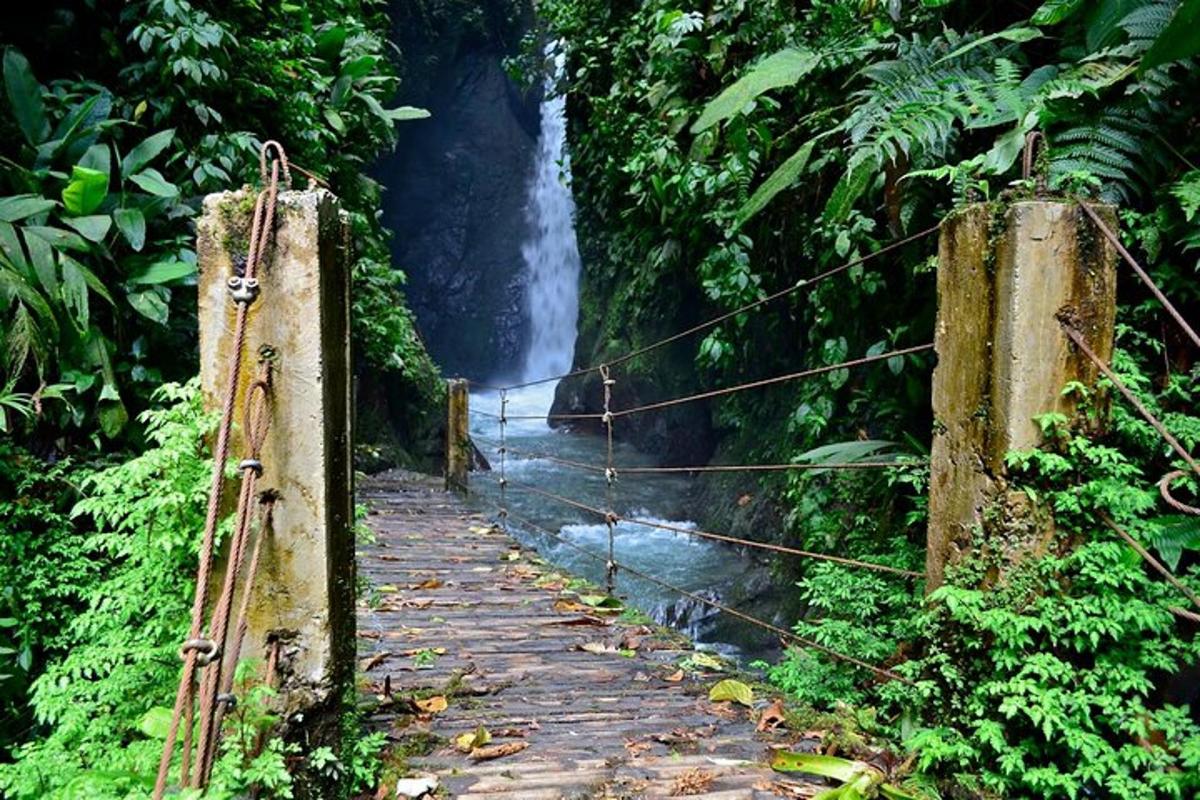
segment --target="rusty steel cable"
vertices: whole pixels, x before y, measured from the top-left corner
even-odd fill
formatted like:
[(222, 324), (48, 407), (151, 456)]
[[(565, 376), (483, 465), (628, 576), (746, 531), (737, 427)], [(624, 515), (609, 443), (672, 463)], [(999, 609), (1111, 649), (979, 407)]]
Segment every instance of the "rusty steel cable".
[(1183, 594), (1196, 606), (1200, 609), (1200, 595), (1181, 582), (1169, 569), (1150, 553), (1126, 531), (1122, 528), (1106, 513), (1100, 511), (1099, 516), (1105, 525), (1127, 543), (1137, 554), (1169, 583)]
[(825, 561), (915, 579), (923, 578), (922, 573), (881, 564), (762, 542), (691, 528), (618, 515), (570, 498), (521, 482), (509, 480), (509, 485), (524, 491), (536, 494), (607, 520), (611, 517), (614, 524), (622, 522), (660, 529), (680, 534), (810, 559)]
[(1191, 340), (1196, 347), (1200, 348), (1200, 336), (1170, 301), (1151, 277), (1119, 240), (1115, 232), (1110, 229), (1090, 204), (1080, 198), (1075, 198), (1076, 202), (1092, 221), (1101, 233), (1130, 266), (1153, 295)]
[[(704, 473), (759, 472), (821, 471), (888, 469), (928, 466), (928, 459), (907, 458), (903, 460), (883, 461), (866, 461), (821, 463), (817, 462), (754, 464), (661, 466), (637, 466), (616, 464), (613, 468), (617, 476), (628, 474), (681, 474)], [(605, 467), (560, 457), (546, 452), (527, 450), (506, 445), (505, 450), (507, 454), (522, 456), (528, 459), (543, 460), (559, 465), (604, 475)], [(497, 441), (484, 436), (475, 435), (471, 438), (489, 445), (497, 445)]]
[(899, 349), (875, 355), (773, 377), (648, 404), (618, 411), (613, 413), (614, 418), (656, 410), (690, 402), (722, 396), (748, 390), (837, 371), (930, 350), (934, 347), (933, 342), (921, 345)]
[[(719, 611), (730, 615), (775, 634), (784, 640), (824, 654), (832, 658), (869, 671), (881, 678), (911, 685), (912, 681), (888, 669), (874, 665), (853, 656), (848, 655), (734, 608), (668, 582), (621, 562), (618, 567), (625, 572)], [(586, 556), (603, 564), (607, 561), (605, 556), (580, 545), (564, 536), (518, 515), (510, 515), (512, 519), (537, 531), (549, 536)]]
[[(262, 357), (257, 376), (247, 389), (244, 415), (245, 456), (239, 464), (241, 474), (241, 492), (235, 514), (234, 534), (231, 540), (228, 562), (218, 601), (214, 609), (209, 632), (212, 639), (223, 646), (227, 646), (231, 611), (235, 590), (241, 577), (253, 519), (252, 504), (258, 479), (262, 473), (261, 452), (270, 423), (272, 379), (272, 361)], [(217, 705), (228, 701), (218, 696), (229, 653), (224, 653), (203, 672), (199, 704), (199, 723), (195, 773), (192, 777), (193, 787), (200, 788), (207, 785), (215, 759), (217, 740), (219, 733)], [(228, 664), (231, 673), (237, 664)], [(247, 585), (246, 592), (253, 588)]]
[[(183, 669), (153, 790), (153, 800), (160, 800), (165, 792), (180, 725), (186, 714), (189, 725), (186, 733), (183, 772), (187, 773), (190, 748), (193, 693), (197, 668), (211, 663), (212, 649), (213, 641), (203, 636), (203, 624), (214, 557), (216, 529), (222, 503), (226, 466), (228, 462), (233, 419), (244, 354), (248, 311), (257, 295), (258, 285), (257, 273), (273, 229), (281, 163), (287, 158), (278, 143), (265, 143), (260, 153), (260, 172), (265, 173), (268, 145), (273, 146), (281, 157), (272, 159), (269, 184), (257, 194), (251, 219), (249, 247), (243, 274), (229, 276), (229, 289), (236, 306), (230, 362), (215, 446), (211, 483), (198, 561), (198, 569), (188, 638), (182, 650)], [(206, 652), (204, 664), (200, 663), (200, 652)]]
[[(506, 444), (507, 436), (506, 430), (507, 426), (507, 390), (501, 389), (500, 394), (500, 450), (500, 484), (502, 509), (501, 513), (502, 519), (507, 517), (507, 489), (506, 466), (508, 448)], [(507, 525), (505, 521), (505, 528), (507, 531)]]
[(1160, 495), (1167, 504), (1175, 510), (1188, 515), (1200, 515), (1200, 509), (1177, 500), (1171, 493), (1171, 485), (1174, 481), (1187, 476), (1187, 472), (1183, 470), (1173, 470), (1162, 477), (1158, 483)]
[(1188, 465), (1196, 475), (1200, 477), (1200, 466), (1190, 454), (1168, 430), (1165, 426), (1128, 388), (1113, 371), (1088, 345), (1081, 334), (1070, 320), (1068, 314), (1060, 313), (1059, 322), (1066, 334), (1080, 351), (1101, 371), (1125, 398), (1139, 413), (1163, 438), (1171, 447)]
[(273, 530), (273, 516), (276, 497), (271, 493), (265, 493), (260, 497), (258, 533), (247, 570), (230, 648), (225, 658), (229, 667), (222, 669), (218, 698), (224, 698), (223, 702), (217, 702), (213, 730), (219, 732), (226, 712), (232, 708), (233, 698), (233, 685), (242, 648), (248, 629), (248, 617), (253, 588), (256, 584), (264, 541), (270, 536)]
[[(779, 290), (771, 294), (671, 335), (606, 361), (606, 365), (610, 368), (651, 352), (669, 344), (715, 326), (734, 317), (750, 311), (805, 288), (809, 288), (829, 278), (937, 232), (940, 226), (935, 225), (907, 237), (890, 243), (876, 251), (856, 258)], [(570, 371), (560, 375), (510, 385), (503, 387), (512, 390), (597, 372), (600, 365)]]

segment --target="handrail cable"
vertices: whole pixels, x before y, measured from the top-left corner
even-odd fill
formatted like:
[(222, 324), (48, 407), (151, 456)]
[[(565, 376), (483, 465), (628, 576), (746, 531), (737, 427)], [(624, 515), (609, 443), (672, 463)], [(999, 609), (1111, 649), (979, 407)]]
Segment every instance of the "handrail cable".
[(654, 522), (618, 515), (528, 484), (510, 479), (507, 485), (545, 497), (605, 519), (612, 518), (614, 522), (626, 522), (712, 540), (775, 552), (893, 574), (909, 578), (922, 578), (921, 573), (890, 566), (843, 557), (803, 550), (786, 546), (739, 538), (724, 534)]
[(1200, 336), (1170, 301), (1155, 282), (1120, 241), (1118, 236), (1106, 224), (1090, 204), (1077, 196), (1075, 200), (1109, 242), (1129, 265), (1154, 296), (1198, 348), (1200, 348)]
[[(840, 652), (807, 638), (741, 611), (673, 584), (621, 562), (619, 568), (630, 574), (708, 606), (741, 619), (809, 649), (815, 650), (836, 659), (869, 671), (882, 678), (912, 685), (912, 681), (889, 670)], [(515, 514), (509, 514), (511, 518), (535, 530), (547, 535), (589, 557), (602, 563), (607, 562), (604, 556), (574, 542), (563, 535)]]
[(920, 345), (842, 362), (837, 364), (824, 366), (699, 393), (621, 410), (612, 415), (619, 417), (669, 407), (689, 402), (736, 393), (742, 391), (818, 375), (930, 350), (935, 346), (932, 342)]
[(1199, 477), (1200, 475), (1200, 465), (1172, 434), (1167, 429), (1163, 423), (1151, 412), (1144, 405), (1120, 379), (1113, 371), (1088, 345), (1067, 314), (1060, 311), (1059, 321), (1065, 333), (1082, 353), (1109, 379), (1118, 390), (1152, 426)]
[[(908, 460), (818, 463), (814, 462), (777, 464), (710, 465), (665, 466), (632, 466), (614, 465), (613, 469), (618, 476), (625, 474), (648, 474), (754, 472), (881, 469), (928, 465), (928, 459), (912, 459)], [(601, 474), (605, 472), (605, 467), (564, 458), (548, 453), (517, 448), (504, 444), (503, 453), (547, 461), (564, 466)], [(497, 441), (488, 437), (475, 435), (472, 439), (490, 445), (498, 445)]]
[[(746, 383), (674, 398), (616, 411), (599, 413), (525, 415), (506, 415), (506, 420), (603, 420), (610, 412), (613, 418), (622, 417), (696, 401), (730, 394), (799, 379), (820, 375), (926, 351), (934, 349), (933, 342), (920, 345), (898, 349), (878, 354), (758, 380)], [(498, 419), (500, 415), (476, 409), (477, 414)]]
[[(878, 250), (856, 258), (809, 278), (800, 280), (793, 284), (757, 300), (617, 357), (606, 361), (605, 365), (611, 368), (691, 335), (715, 326), (729, 319), (767, 304), (801, 289), (810, 287), (820, 282), (939, 231), (939, 225), (935, 225), (914, 234), (886, 245)], [(512, 390), (583, 375), (598, 371), (601, 365), (595, 365), (540, 379), (513, 384), (503, 387)]]
[(1200, 608), (1200, 596), (1184, 584), (1163, 564), (1150, 553), (1126, 531), (1122, 528), (1105, 512), (1100, 512), (1099, 515), (1103, 523), (1124, 540), (1149, 565), (1163, 576), (1165, 580), (1187, 597), (1193, 604)]

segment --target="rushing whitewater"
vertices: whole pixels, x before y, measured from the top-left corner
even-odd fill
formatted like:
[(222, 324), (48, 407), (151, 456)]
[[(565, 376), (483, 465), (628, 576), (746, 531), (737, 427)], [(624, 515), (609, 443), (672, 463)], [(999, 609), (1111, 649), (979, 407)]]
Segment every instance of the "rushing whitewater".
[(546, 52), (553, 57), (554, 69), (545, 84), (545, 98), (541, 104), (539, 141), (527, 203), (534, 234), (521, 248), (529, 276), (526, 300), (531, 329), (531, 340), (525, 359), (523, 379), (535, 380), (567, 372), (571, 366), (577, 330), (580, 260), (574, 226), (574, 203), (570, 188), (570, 163), (565, 151), (566, 126), (565, 97), (557, 92), (557, 86), (565, 70), (565, 55), (552, 47)]

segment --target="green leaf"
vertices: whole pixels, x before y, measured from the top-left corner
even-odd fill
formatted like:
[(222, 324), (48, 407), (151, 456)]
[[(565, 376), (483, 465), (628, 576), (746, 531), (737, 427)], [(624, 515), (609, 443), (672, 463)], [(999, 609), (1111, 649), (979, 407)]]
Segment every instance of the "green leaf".
[(79, 160), (78, 165), (87, 168), (100, 172), (111, 178), (111, 150), (107, 144), (95, 144), (88, 148)]
[(1016, 43), (1021, 43), (1043, 37), (1042, 32), (1038, 28), (1022, 27), (1020, 28), (1012, 28), (997, 32), (975, 39), (933, 62), (933, 66), (959, 57), (987, 43), (998, 40), (1004, 40)]
[(166, 180), (162, 174), (153, 168), (147, 168), (141, 172), (130, 176), (130, 180), (138, 186), (149, 193), (160, 197), (169, 198), (176, 197), (179, 193), (178, 188)]
[(1053, 25), (1061, 23), (1072, 16), (1084, 6), (1084, 0), (1047, 0), (1035, 11), (1029, 22), (1035, 25)]
[(337, 111), (331, 108), (326, 108), (323, 112), (324, 117), (334, 131), (340, 134), (345, 133), (346, 127), (343, 119)]
[(845, 783), (853, 781), (865, 774), (879, 773), (867, 763), (829, 756), (816, 754), (794, 753), (784, 750), (776, 750), (773, 755), (770, 766), (773, 770), (781, 772), (801, 772), (829, 778)]
[(3, 68), (5, 87), (12, 114), (27, 142), (35, 147), (43, 142), (50, 135), (50, 128), (44, 112), (42, 97), (42, 88), (33, 74), (27, 58), (14, 48), (10, 48), (5, 51), (3, 62)]
[(23, 228), (26, 235), (26, 241), (28, 245), (30, 236), (40, 238), (58, 250), (89, 251), (89, 244), (76, 233), (51, 226), (38, 226), (28, 225)]
[(379, 56), (365, 55), (354, 59), (348, 62), (343, 66), (341, 75), (353, 79), (363, 77), (373, 71), (380, 61)]
[(111, 383), (106, 382), (101, 391), (98, 403), (97, 413), (102, 433), (110, 439), (116, 437), (128, 422), (128, 413), (115, 386)]
[(317, 54), (324, 59), (331, 60), (339, 56), (347, 37), (347, 29), (338, 25), (325, 30), (318, 38), (315, 47)]
[(791, 186), (807, 165), (812, 153), (816, 139), (805, 144), (790, 157), (765, 180), (738, 211), (735, 217), (735, 227), (739, 227), (763, 209), (777, 194)]
[(27, 272), (29, 267), (15, 227), (7, 222), (0, 220), (0, 258), (8, 262), (20, 272)]
[(179, 261), (165, 261), (152, 264), (144, 270), (129, 279), (130, 284), (145, 285), (153, 285), (162, 284), (196, 274), (197, 268), (195, 264)]
[(1144, 71), (1160, 65), (1184, 59), (1200, 52), (1200, 0), (1183, 0), (1165, 29), (1154, 41), (1141, 60), (1140, 70)]
[(753, 693), (751, 687), (744, 683), (733, 679), (724, 679), (715, 684), (709, 691), (709, 701), (716, 702), (732, 701), (748, 707), (753, 705)]
[(163, 740), (167, 738), (173, 715), (173, 709), (165, 707), (153, 707), (143, 715), (138, 725), (138, 730), (148, 737), (154, 739)]
[(146, 235), (146, 224), (143, 212), (136, 208), (118, 208), (113, 211), (113, 217), (118, 229), (134, 251), (141, 251), (145, 245)]
[(81, 217), (67, 218), (62, 221), (77, 231), (85, 238), (94, 242), (101, 242), (106, 236), (112, 225), (112, 218), (107, 215), (93, 215)]
[(73, 167), (71, 180), (62, 192), (63, 203), (69, 213), (76, 215), (88, 215), (97, 209), (107, 196), (109, 184), (108, 175), (98, 170), (77, 165)]
[(95, 293), (99, 295), (111, 305), (115, 305), (114, 298), (94, 272), (82, 263), (73, 259), (70, 255), (63, 254), (60, 259), (63, 264), (69, 261), (74, 267), (83, 277), (89, 288)]
[(15, 222), (48, 211), (56, 206), (56, 202), (35, 194), (21, 194), (0, 198), (0, 221), (9, 222)]
[(89, 319), (89, 310), (87, 282), (78, 262), (65, 255), (61, 260), (62, 283), (60, 289), (60, 295), (67, 310), (73, 322), (81, 332), (87, 330)]
[(427, 110), (409, 106), (403, 106), (393, 109), (384, 109), (378, 101), (370, 95), (359, 93), (355, 95), (360, 98), (376, 116), (385, 122), (390, 123), (428, 118), (431, 114)]
[(824, 221), (833, 224), (839, 224), (847, 219), (856, 201), (866, 190), (875, 176), (874, 166), (869, 162), (864, 161), (850, 167), (833, 190), (823, 212)]
[(789, 48), (772, 55), (755, 65), (745, 74), (708, 103), (700, 116), (690, 129), (693, 134), (699, 133), (738, 113), (761, 94), (772, 89), (793, 85), (810, 72), (820, 63), (820, 55), (810, 50)]
[(167, 129), (146, 138), (127, 153), (121, 164), (122, 175), (127, 178), (142, 170), (156, 157), (171, 144), (175, 133), (175, 129)]
[(130, 305), (139, 313), (151, 320), (161, 325), (165, 325), (169, 317), (169, 306), (157, 286), (143, 291), (128, 294)]
[(57, 262), (54, 249), (47, 240), (39, 236), (29, 234), (29, 229), (26, 227), (25, 244), (29, 254), (30, 263), (40, 282), (47, 292), (51, 294), (58, 292)]

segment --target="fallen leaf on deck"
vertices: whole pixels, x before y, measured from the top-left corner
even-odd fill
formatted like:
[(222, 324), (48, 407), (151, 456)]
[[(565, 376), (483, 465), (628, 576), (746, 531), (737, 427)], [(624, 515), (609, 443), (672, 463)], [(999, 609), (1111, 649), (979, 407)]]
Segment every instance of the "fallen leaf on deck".
[(577, 617), (560, 620), (556, 620), (549, 622), (543, 624), (548, 625), (581, 626), (594, 626), (605, 627), (609, 626), (611, 622), (602, 618), (586, 616)]
[(563, 599), (555, 600), (554, 606), (554, 610), (563, 613), (573, 613), (590, 612), (592, 608), (583, 604)]
[(494, 571), (492, 567), (478, 566), (480, 567), (474, 567), (471, 571), (475, 573), (486, 573)]
[(398, 585), (390, 584), (384, 584), (377, 587), (377, 591), (384, 593), (394, 593), (399, 591)]
[(599, 642), (588, 642), (577, 646), (576, 649), (595, 654), (603, 654), (618, 653), (617, 649), (611, 645), (606, 644)]
[(645, 751), (652, 749), (653, 745), (649, 742), (626, 738), (624, 741), (624, 747), (630, 756), (635, 758)]
[(430, 578), (418, 584), (413, 585), (411, 588), (421, 590), (428, 590), (441, 588), (444, 584), (440, 579), (434, 578)]
[(579, 602), (598, 610), (613, 611), (618, 611), (623, 609), (623, 605), (619, 599), (606, 595), (578, 595)]
[(478, 534), (485, 534), (491, 532), (491, 527), (475, 526), (470, 526), (468, 529), (470, 532)]
[(740, 681), (728, 679), (717, 682), (710, 690), (709, 699), (713, 702), (724, 702), (728, 701), (735, 702), (748, 707), (752, 706), (753, 700), (753, 693), (751, 687)]
[(726, 667), (720, 660), (706, 653), (699, 652), (692, 655), (686, 659), (685, 665), (693, 669), (706, 669), (718, 671), (723, 671)]
[(663, 677), (663, 680), (674, 683), (681, 682), (684, 678), (684, 672), (680, 669), (669, 675)]
[(492, 737), (485, 727), (481, 725), (473, 731), (461, 734), (453, 739), (454, 747), (464, 753), (471, 753), (474, 749), (485, 746), (491, 741)]
[(471, 751), (470, 756), (475, 761), (489, 760), (507, 756), (520, 752), (529, 747), (529, 743), (523, 741), (519, 742), (511, 742), (498, 744), (477, 748)]
[(527, 736), (528, 732), (526, 729), (514, 727), (510, 727), (497, 730), (495, 733), (495, 737), (502, 738), (523, 738)]
[(716, 777), (714, 773), (696, 768), (683, 773), (676, 778), (671, 791), (671, 796), (683, 796), (703, 794), (710, 788)]
[(356, 633), (357, 638), (372, 640), (378, 640), (382, 638), (382, 632), (378, 631), (363, 631), (361, 630)]
[(382, 651), (362, 660), (359, 665), (360, 672), (367, 672), (374, 668), (391, 656), (390, 651)]
[(445, 697), (440, 695), (436, 695), (423, 699), (414, 699), (414, 704), (420, 711), (432, 714), (441, 712), (448, 708), (448, 703)]
[(761, 732), (772, 730), (782, 726), (786, 719), (782, 699), (776, 699), (772, 704), (765, 709), (760, 716), (756, 727), (756, 731)]
[(621, 647), (630, 650), (635, 650), (639, 649), (643, 641), (643, 637), (638, 635), (626, 634), (621, 641)]

